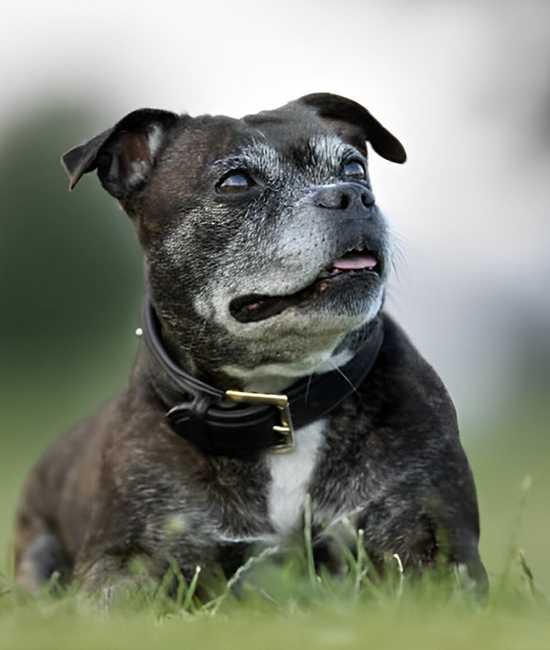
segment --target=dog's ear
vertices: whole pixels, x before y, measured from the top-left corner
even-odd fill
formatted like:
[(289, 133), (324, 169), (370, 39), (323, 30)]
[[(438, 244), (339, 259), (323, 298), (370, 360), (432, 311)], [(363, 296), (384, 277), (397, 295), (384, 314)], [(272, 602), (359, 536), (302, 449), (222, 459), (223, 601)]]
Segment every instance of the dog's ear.
[[(394, 136), (373, 117), (368, 110), (356, 102), (338, 95), (327, 93), (313, 93), (300, 98), (297, 102), (314, 109), (320, 117), (329, 122), (343, 139), (351, 141), (360, 146), (360, 149), (365, 150), (365, 141), (368, 141), (379, 155), (392, 162), (401, 163), (406, 162), (406, 152), (399, 140)], [(362, 143), (357, 141), (358, 137), (362, 139)]]
[(73, 189), (84, 174), (97, 168), (100, 180), (104, 188), (117, 199), (124, 199), (146, 180), (164, 143), (167, 132), (180, 118), (175, 113), (154, 109), (139, 109), (127, 115), (113, 127), (75, 147), (64, 154), (61, 160), (70, 180), (69, 190)]

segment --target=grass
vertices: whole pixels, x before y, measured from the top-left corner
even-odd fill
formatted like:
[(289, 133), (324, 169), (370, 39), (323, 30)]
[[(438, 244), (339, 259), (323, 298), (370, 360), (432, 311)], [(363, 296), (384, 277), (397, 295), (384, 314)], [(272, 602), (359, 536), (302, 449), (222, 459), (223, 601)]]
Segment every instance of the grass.
[(0, 647), (13, 649), (24, 648), (64, 649), (176, 647), (240, 649), (247, 648), (368, 648), (389, 648), (458, 649), (547, 648), (550, 641), (550, 607), (538, 590), (533, 591), (528, 567), (515, 559), (507, 568), (508, 572), (496, 587), (487, 608), (477, 609), (459, 590), (449, 591), (448, 586), (432, 576), (416, 585), (402, 579), (397, 561), (391, 578), (380, 582), (368, 582), (368, 563), (360, 559), (350, 566), (350, 572), (346, 579), (336, 580), (325, 575), (312, 577), (306, 556), (289, 558), (283, 566), (271, 566), (268, 556), (251, 561), (242, 573), (262, 570), (256, 581), (261, 587), (252, 585), (242, 591), (239, 599), (234, 597), (229, 583), (218, 599), (206, 605), (198, 601), (192, 584), (183, 589), (176, 600), (168, 598), (162, 584), (145, 587), (140, 593), (127, 594), (108, 610), (83, 600), (73, 590), (61, 591), (52, 583), (36, 596), (30, 596), (4, 581), (0, 591)]
[[(313, 648), (440, 649), (497, 650), (550, 649), (550, 578), (548, 497), (550, 493), (550, 444), (546, 413), (541, 408), (526, 404), (513, 415), (484, 430), (477, 440), (470, 431), (465, 437), (478, 486), (482, 520), (481, 552), (491, 579), (491, 597), (485, 609), (476, 608), (437, 576), (412, 585), (402, 577), (396, 557), (387, 580), (375, 581), (366, 557), (349, 555), (349, 572), (345, 579), (336, 580), (324, 574), (317, 576), (308, 548), (307, 525), (303, 552), (288, 556), (283, 564), (272, 562), (269, 551), (247, 563), (214, 601), (201, 603), (193, 585), (179, 584), (175, 601), (167, 596), (166, 584), (149, 584), (138, 594), (125, 594), (109, 610), (91, 605), (71, 589), (63, 591), (54, 582), (34, 597), (14, 586), (11, 576), (11, 521), (18, 493), (29, 467), (46, 443), (64, 424), (55, 421), (55, 406), (51, 406), (51, 429), (36, 441), (27, 433), (26, 427), (36, 430), (35, 418), (44, 417), (44, 411), (29, 415), (23, 426), (19, 411), (6, 415), (10, 431), (21, 430), (16, 442), (10, 446), (10, 458), (0, 477), (0, 517), (7, 524), (0, 529), (0, 647), (12, 650), (27, 648), (70, 650), (105, 648), (217, 648), (228, 649)], [(235, 598), (232, 587), (239, 580), (239, 598)]]

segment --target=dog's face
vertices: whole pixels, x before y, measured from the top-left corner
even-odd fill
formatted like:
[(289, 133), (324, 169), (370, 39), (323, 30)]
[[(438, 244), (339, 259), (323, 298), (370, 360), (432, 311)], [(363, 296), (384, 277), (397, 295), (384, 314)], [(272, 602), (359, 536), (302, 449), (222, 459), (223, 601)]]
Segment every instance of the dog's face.
[(400, 144), (362, 106), (333, 95), (312, 95), (279, 109), (236, 120), (224, 117), (180, 117), (160, 111), (137, 111), (107, 132), (67, 154), (65, 161), (74, 185), (83, 173), (97, 166), (102, 183), (120, 202), (134, 221), (145, 256), (152, 302), (161, 320), (166, 341), (175, 356), (191, 370), (218, 382), (260, 389), (291, 383), (293, 378), (349, 361), (366, 325), (380, 310), (391, 257), (391, 243), (387, 224), (375, 202), (368, 175), (366, 141), (370, 139), (376, 150), (387, 158), (400, 162), (406, 157)]

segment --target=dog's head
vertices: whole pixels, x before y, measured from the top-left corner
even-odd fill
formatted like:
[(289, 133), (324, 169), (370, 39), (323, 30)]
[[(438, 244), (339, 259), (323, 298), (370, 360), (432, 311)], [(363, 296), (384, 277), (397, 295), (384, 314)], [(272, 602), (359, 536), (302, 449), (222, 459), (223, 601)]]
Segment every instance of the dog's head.
[(367, 168), (367, 142), (386, 160), (405, 162), (403, 146), (365, 108), (350, 100), (332, 94), (313, 94), (278, 109), (236, 119), (206, 116), (194, 118), (146, 108), (129, 114), (114, 127), (66, 153), (63, 160), (73, 188), (84, 173), (97, 169), (103, 187), (118, 200), (134, 222), (145, 257), (152, 303), (160, 319), (167, 347), (189, 370), (222, 385), (260, 390), (280, 389), (300, 375), (329, 369), (350, 359), (366, 325), (380, 311), (391, 258), (391, 244), (387, 224), (375, 202)]

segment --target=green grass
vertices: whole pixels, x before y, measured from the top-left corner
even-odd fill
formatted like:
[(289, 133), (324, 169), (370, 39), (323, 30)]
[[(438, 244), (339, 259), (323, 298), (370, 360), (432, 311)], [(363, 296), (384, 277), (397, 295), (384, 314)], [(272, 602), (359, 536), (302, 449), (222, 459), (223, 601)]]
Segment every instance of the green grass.
[[(414, 586), (402, 578), (396, 561), (386, 582), (371, 581), (367, 558), (350, 559), (350, 573), (342, 581), (315, 575), (306, 545), (303, 555), (290, 556), (283, 565), (274, 565), (269, 557), (259, 558), (243, 569), (241, 577), (250, 584), (240, 589), (240, 599), (235, 598), (229, 584), (219, 599), (206, 605), (200, 602), (193, 586), (181, 584), (176, 601), (167, 597), (165, 588), (150, 584), (138, 594), (126, 594), (107, 611), (84, 600), (70, 589), (63, 593), (54, 585), (33, 597), (14, 587), (11, 576), (11, 522), (18, 493), (29, 467), (47, 443), (64, 424), (53, 403), (49, 409), (21, 415), (15, 404), (4, 425), (20, 434), (12, 437), (8, 463), (3, 464), (0, 480), (0, 517), (7, 524), (0, 529), (0, 648), (78, 649), (97, 648), (215, 648), (245, 650), (249, 648), (353, 648), (447, 650), (550, 649), (550, 566), (549, 551), (550, 440), (545, 410), (531, 404), (514, 410), (514, 414), (465, 437), (478, 488), (482, 520), (481, 552), (491, 580), (491, 596), (487, 607), (478, 610), (440, 580), (428, 579)], [(48, 427), (37, 439), (30, 435), (45, 412), (50, 419)]]
[[(391, 579), (378, 584), (368, 583), (359, 563), (353, 566), (347, 579), (314, 578), (304, 567), (308, 562), (289, 562), (276, 568), (269, 567), (236, 599), (228, 589), (217, 601), (202, 606), (193, 595), (193, 589), (183, 591), (179, 604), (168, 598), (162, 587), (150, 585), (137, 594), (128, 594), (109, 609), (82, 599), (71, 590), (59, 593), (55, 586), (32, 597), (6, 583), (0, 597), (0, 648), (41, 648), (64, 649), (177, 647), (238, 649), (247, 648), (369, 648), (465, 648), (489, 650), (496, 649), (548, 648), (550, 640), (550, 610), (546, 601), (527, 580), (518, 579), (512, 566), (508, 567), (509, 575), (496, 586), (490, 602), (484, 609), (475, 608), (458, 590), (449, 592), (448, 585), (430, 578), (414, 585), (402, 580), (397, 567)], [(263, 566), (261, 558), (249, 570)]]
[(46, 612), (24, 611), (11, 618), (10, 626), (1, 626), (1, 646), (15, 650), (33, 648), (53, 649), (144, 648), (222, 648), (227, 650), (247, 648), (262, 649), (298, 648), (304, 650), (311, 648), (416, 648), (452, 650), (466, 648), (492, 650), (531, 648), (548, 649), (548, 625), (538, 618), (491, 612), (480, 615), (466, 615), (450, 611), (422, 612), (398, 610), (376, 611), (365, 609), (341, 613), (328, 610), (279, 617), (242, 610), (227, 616), (170, 616), (159, 621), (142, 612), (131, 615), (83, 615), (67, 609)]

